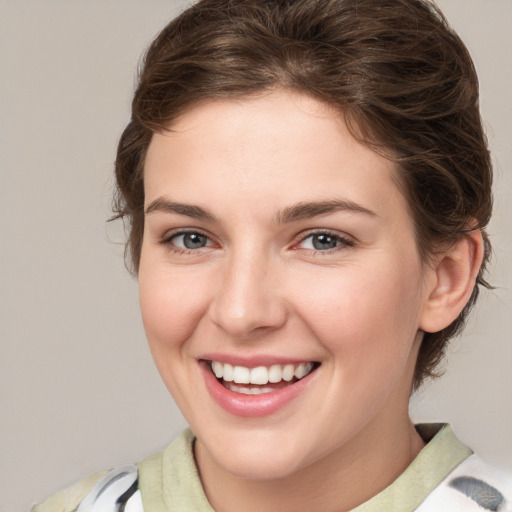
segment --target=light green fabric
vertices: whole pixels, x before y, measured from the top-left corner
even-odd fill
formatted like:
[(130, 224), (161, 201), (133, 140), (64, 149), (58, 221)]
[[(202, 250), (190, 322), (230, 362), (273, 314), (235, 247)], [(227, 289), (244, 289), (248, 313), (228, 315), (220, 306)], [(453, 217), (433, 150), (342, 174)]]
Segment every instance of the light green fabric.
[[(423, 439), (428, 443), (403, 474), (388, 487), (368, 501), (354, 509), (353, 512), (412, 512), (445, 477), (455, 467), (472, 454), (471, 450), (457, 439), (449, 425), (439, 424), (424, 424), (416, 427)], [(180, 511), (215, 512), (208, 502), (201, 486), (192, 451), (194, 436), (188, 428), (162, 453), (147, 459), (139, 464), (140, 472), (140, 484), (145, 512), (176, 512)]]
[[(412, 512), (445, 477), (451, 471), (473, 452), (457, 439), (448, 425), (440, 424), (424, 424), (416, 427), (421, 436), (428, 443), (403, 474), (388, 487), (368, 501), (354, 509), (353, 512)], [(193, 455), (194, 434), (187, 428), (166, 450), (145, 459), (139, 463), (139, 485), (145, 512), (214, 512), (207, 499), (202, 488)], [(56, 494), (43, 504), (34, 508), (31, 512), (71, 512), (105, 472), (90, 476), (66, 490)]]
[(418, 432), (427, 444), (416, 458), (402, 474), (388, 487), (366, 502), (355, 508), (352, 512), (410, 512), (415, 510), (444, 478), (458, 465), (474, 452), (457, 439), (449, 425), (441, 424), (423, 424), (415, 426)]
[(101, 471), (88, 476), (71, 486), (53, 495), (42, 504), (34, 506), (31, 510), (31, 512), (72, 512), (78, 505), (83, 498), (108, 471)]
[(209, 504), (202, 488), (193, 455), (194, 434), (187, 428), (165, 451), (150, 457), (138, 464), (139, 470), (139, 488), (141, 489), (144, 512), (182, 512), (186, 511), (201, 512), (215, 512)]

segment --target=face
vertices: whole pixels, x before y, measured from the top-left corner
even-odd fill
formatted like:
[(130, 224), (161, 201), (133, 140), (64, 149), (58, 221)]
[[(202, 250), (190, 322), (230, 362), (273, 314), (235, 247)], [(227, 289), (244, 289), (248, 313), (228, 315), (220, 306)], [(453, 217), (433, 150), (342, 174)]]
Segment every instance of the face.
[(166, 134), (154, 135), (148, 151), (145, 170), (146, 215), (139, 276), (142, 313), (149, 344), (161, 376), (197, 436), (201, 452), (227, 471), (246, 478), (275, 478), (287, 476), (339, 451), (349, 452), (358, 445), (370, 450), (376, 433), (407, 421), (408, 400), (420, 336), (418, 331), (427, 294), (428, 269), (420, 262), (406, 201), (393, 180), (393, 164), (353, 139), (340, 116), (311, 98), (278, 90), (261, 97), (203, 104), (183, 115)]

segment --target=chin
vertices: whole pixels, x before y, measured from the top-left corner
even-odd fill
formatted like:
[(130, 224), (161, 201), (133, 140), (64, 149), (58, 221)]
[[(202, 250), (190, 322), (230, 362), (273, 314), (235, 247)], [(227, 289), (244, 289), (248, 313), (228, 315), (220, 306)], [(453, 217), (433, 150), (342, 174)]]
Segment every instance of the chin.
[[(231, 456), (222, 458), (223, 460), (216, 461), (225, 468), (231, 474), (241, 479), (248, 480), (277, 480), (286, 478), (295, 473), (300, 469), (293, 460), (282, 456), (275, 458), (276, 454), (256, 457), (246, 454), (231, 454)], [(294, 454), (294, 458), (297, 459), (297, 454)]]
[(267, 429), (257, 430), (248, 430), (239, 435), (235, 433), (227, 433), (221, 438), (209, 440), (202, 445), (219, 466), (238, 478), (252, 480), (275, 480), (285, 478), (299, 471), (308, 464), (307, 448), (303, 442), (293, 438), (292, 433), (273, 432), (271, 426)]

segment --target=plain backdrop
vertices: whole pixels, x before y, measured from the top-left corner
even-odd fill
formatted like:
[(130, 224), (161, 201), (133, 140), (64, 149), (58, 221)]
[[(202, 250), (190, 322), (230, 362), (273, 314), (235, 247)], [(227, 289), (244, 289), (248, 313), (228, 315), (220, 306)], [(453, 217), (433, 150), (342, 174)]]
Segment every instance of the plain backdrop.
[[(122, 226), (105, 223), (110, 214), (111, 176), (117, 138), (128, 120), (138, 58), (156, 33), (184, 5), (170, 0), (0, 0), (0, 158), (0, 272), (1, 300), (0, 505), (1, 512), (23, 510), (89, 472), (137, 460), (164, 447), (186, 425), (155, 371), (145, 340), (138, 309), (137, 284), (123, 268)], [(512, 35), (512, 0), (439, 0), (439, 4), (467, 44), (475, 60), (481, 83), (481, 107), (495, 163), (495, 214), (490, 230), (495, 249), (491, 279), (497, 290), (484, 293), (463, 337), (454, 342), (447, 361), (445, 378), (427, 386), (413, 398), (412, 415), (416, 421), (450, 421), (459, 437), (491, 462), (512, 470), (512, 340), (510, 335), (512, 308)]]

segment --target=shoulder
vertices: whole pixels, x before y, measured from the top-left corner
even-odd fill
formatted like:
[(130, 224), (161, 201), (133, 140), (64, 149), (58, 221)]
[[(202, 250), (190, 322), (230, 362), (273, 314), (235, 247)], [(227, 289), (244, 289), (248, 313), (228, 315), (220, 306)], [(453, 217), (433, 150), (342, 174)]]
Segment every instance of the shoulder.
[(97, 483), (103, 477), (109, 472), (107, 471), (101, 471), (89, 475), (67, 488), (54, 494), (42, 503), (34, 506), (31, 510), (31, 512), (70, 512), (76, 509), (76, 508), (80, 502)]
[[(160, 502), (163, 498), (164, 479), (165, 467), (169, 466), (167, 472), (171, 472), (171, 478), (165, 483), (172, 484), (179, 480), (183, 471), (190, 466), (196, 467), (193, 461), (192, 448), (194, 437), (190, 430), (186, 429), (164, 452), (155, 453), (135, 465), (120, 466), (110, 470), (98, 472), (88, 476), (69, 487), (53, 495), (44, 502), (31, 508), (31, 512), (113, 512), (119, 510), (119, 504), (124, 504), (122, 509), (126, 512), (137, 512), (142, 511), (142, 492), (145, 497), (145, 503), (149, 503), (151, 509), (162, 507)], [(164, 455), (167, 460), (167, 464), (163, 463)]]
[(33, 508), (31, 512), (115, 512), (122, 510), (133, 512), (143, 512), (141, 496), (138, 487), (138, 470), (136, 465), (127, 465), (114, 468), (107, 472), (97, 473), (54, 495), (44, 503)]
[(421, 512), (430, 512), (444, 510), (469, 512), (474, 510), (476, 512), (486, 510), (493, 511), (512, 512), (512, 474), (487, 464), (476, 455), (471, 455), (454, 469), (433, 491), (417, 510)]

